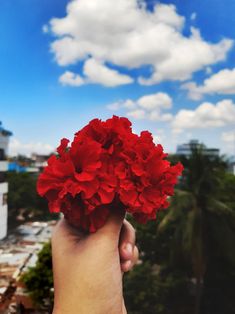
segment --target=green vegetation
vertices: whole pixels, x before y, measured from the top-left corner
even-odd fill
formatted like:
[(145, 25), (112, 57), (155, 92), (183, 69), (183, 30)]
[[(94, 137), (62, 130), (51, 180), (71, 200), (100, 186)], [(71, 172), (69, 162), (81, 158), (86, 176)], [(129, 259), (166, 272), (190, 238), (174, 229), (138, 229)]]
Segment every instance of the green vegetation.
[[(37, 176), (33, 174), (29, 173), (8, 172), (6, 180), (7, 180), (9, 184), (8, 201), (8, 209), (9, 215), (8, 219), (9, 229), (15, 228), (18, 225), (23, 222), (39, 220), (51, 220), (52, 216), (48, 210), (48, 206), (46, 200), (42, 198), (37, 194), (36, 187)], [(53, 217), (55, 218), (58, 216), (54, 215)]]
[[(226, 173), (226, 163), (222, 158), (206, 156), (201, 149), (193, 150), (191, 158), (172, 156), (174, 160), (180, 159), (186, 167), (175, 194), (172, 198), (170, 208), (159, 213), (156, 221), (150, 222), (145, 225), (138, 225), (131, 221), (137, 229), (137, 242), (141, 252), (141, 263), (132, 271), (124, 276), (124, 291), (128, 314), (235, 314), (235, 252), (234, 248), (235, 238), (235, 176)], [(34, 293), (34, 299), (39, 301), (46, 298), (49, 290), (43, 290), (43, 286), (40, 281), (41, 273), (37, 268), (29, 271), (34, 274), (34, 287), (38, 288), (43, 295)], [(43, 267), (47, 268), (49, 281), (52, 287), (51, 264)], [(33, 292), (31, 284), (26, 286)], [(47, 251), (49, 258), (51, 253)]]
[(42, 249), (39, 253), (37, 262), (35, 267), (30, 268), (22, 277), (21, 279), (30, 293), (30, 295), (36, 306), (40, 308), (51, 308), (53, 303), (53, 281), (52, 266), (51, 247), (50, 243), (46, 243)]

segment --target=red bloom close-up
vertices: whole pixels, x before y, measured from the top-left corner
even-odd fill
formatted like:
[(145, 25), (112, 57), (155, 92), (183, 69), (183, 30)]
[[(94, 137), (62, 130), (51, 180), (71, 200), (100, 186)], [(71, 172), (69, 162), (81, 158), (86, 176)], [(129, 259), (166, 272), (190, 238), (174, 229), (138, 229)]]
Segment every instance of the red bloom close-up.
[(139, 135), (132, 133), (131, 123), (127, 118), (114, 116), (106, 121), (95, 119), (75, 134), (73, 141), (69, 147), (69, 140), (63, 138), (60, 145), (57, 149), (57, 155), (52, 155), (48, 161), (48, 165), (38, 179), (37, 188), (39, 194), (48, 200), (50, 212), (62, 212), (67, 220), (73, 225), (90, 232), (94, 232), (104, 225), (109, 215), (112, 210), (124, 210), (134, 216), (138, 221), (143, 223), (151, 219), (155, 219), (158, 211), (168, 206), (167, 198), (172, 195), (178, 176), (182, 174), (183, 166), (179, 163), (173, 166), (167, 160), (161, 144), (155, 145), (151, 133), (144, 131)]

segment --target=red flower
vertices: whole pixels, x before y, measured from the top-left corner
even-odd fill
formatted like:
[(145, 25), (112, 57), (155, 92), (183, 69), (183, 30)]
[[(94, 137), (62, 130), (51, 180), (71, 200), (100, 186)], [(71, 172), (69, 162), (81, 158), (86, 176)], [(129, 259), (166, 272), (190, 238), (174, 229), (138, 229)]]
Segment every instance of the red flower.
[(58, 155), (51, 156), (48, 161), (48, 165), (38, 179), (37, 189), (39, 194), (46, 197), (49, 203), (50, 212), (62, 212), (70, 223), (87, 231), (94, 232), (104, 224), (112, 210), (125, 210), (133, 215), (138, 221), (143, 222), (156, 218), (156, 212), (168, 206), (167, 197), (173, 194), (174, 186), (177, 182), (177, 178), (181, 173), (184, 167), (179, 163), (173, 167), (165, 158), (166, 156), (161, 145), (154, 145), (151, 133), (144, 131), (139, 136), (132, 133), (131, 124), (127, 118), (114, 116), (106, 121), (95, 119), (76, 134), (70, 148), (68, 139), (62, 139), (57, 151)]

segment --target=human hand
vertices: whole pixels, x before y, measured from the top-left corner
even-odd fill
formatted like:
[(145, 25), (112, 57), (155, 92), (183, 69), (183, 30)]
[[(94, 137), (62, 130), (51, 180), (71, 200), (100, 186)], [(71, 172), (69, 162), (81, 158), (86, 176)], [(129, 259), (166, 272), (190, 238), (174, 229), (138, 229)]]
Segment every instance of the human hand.
[(123, 314), (127, 313), (124, 304), (122, 286), (122, 278), (123, 272), (129, 271), (138, 260), (138, 250), (135, 244), (135, 231), (131, 224), (125, 220), (123, 222), (123, 216), (115, 213), (111, 215), (105, 225), (95, 233), (86, 235), (71, 226), (63, 219), (58, 223), (54, 230), (52, 238), (52, 247), (53, 269), (55, 296), (53, 314)]

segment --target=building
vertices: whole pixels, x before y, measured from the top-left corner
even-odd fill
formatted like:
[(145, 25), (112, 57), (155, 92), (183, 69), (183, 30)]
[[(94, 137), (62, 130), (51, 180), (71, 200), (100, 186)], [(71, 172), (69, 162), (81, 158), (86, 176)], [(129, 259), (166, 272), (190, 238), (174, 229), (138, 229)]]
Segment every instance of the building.
[(178, 155), (182, 155), (188, 157), (191, 155), (193, 150), (196, 149), (202, 149), (203, 153), (208, 156), (211, 157), (215, 157), (219, 156), (220, 152), (220, 150), (216, 148), (208, 148), (203, 144), (198, 142), (200, 141), (197, 140), (191, 140), (189, 143), (181, 144), (177, 146), (176, 154)]
[(235, 155), (231, 156), (230, 156), (228, 160), (228, 171), (234, 175), (235, 175)]
[(51, 155), (41, 155), (34, 153), (32, 153), (31, 157), (27, 157), (22, 155), (15, 156), (10, 158), (9, 160), (8, 167), (8, 171), (12, 171), (20, 173), (24, 172), (31, 173), (37, 175), (47, 166), (47, 161), (50, 156)]
[(31, 154), (31, 159), (33, 162), (33, 166), (37, 168), (41, 171), (47, 166), (47, 161), (51, 154), (47, 155), (42, 155), (34, 153)]
[[(4, 240), (0, 240), (0, 313), (19, 313), (15, 310), (21, 306), (24, 310), (20, 311), (20, 313), (38, 313), (40, 312), (33, 312), (34, 306), (28, 292), (25, 288), (21, 280), (21, 276), (31, 267), (35, 266), (37, 261), (38, 255), (44, 244), (50, 240), (53, 226), (56, 224), (56, 221), (51, 221), (49, 222), (29, 222), (21, 225), (9, 234)], [(11, 307), (13, 311), (10, 311)]]
[(7, 152), (9, 140), (9, 138), (12, 134), (10, 131), (6, 130), (2, 127), (2, 123), (0, 121), (0, 239), (4, 238), (6, 236), (7, 232), (7, 200), (8, 184), (6, 180), (5, 174), (8, 169), (8, 163), (6, 159)]
[(25, 172), (29, 173), (36, 174), (40, 171), (38, 167), (30, 166), (23, 166), (19, 163), (15, 161), (10, 161), (8, 164), (8, 171), (11, 172), (13, 171), (14, 172), (20, 173)]

